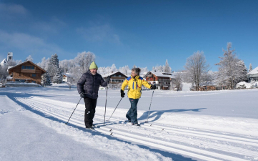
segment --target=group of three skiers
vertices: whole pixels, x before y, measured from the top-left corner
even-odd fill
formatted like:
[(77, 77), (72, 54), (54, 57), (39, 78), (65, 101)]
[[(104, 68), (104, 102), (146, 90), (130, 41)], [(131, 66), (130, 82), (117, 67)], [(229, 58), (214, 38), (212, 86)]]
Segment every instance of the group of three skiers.
[[(83, 99), (84, 97), (85, 107), (85, 117), (84, 119), (86, 128), (94, 129), (93, 128), (93, 119), (95, 114), (95, 110), (97, 103), (98, 94), (99, 86), (101, 86), (106, 87), (110, 81), (110, 77), (108, 77), (105, 82), (101, 75), (97, 73), (98, 67), (95, 62), (92, 62), (90, 66), (88, 71), (82, 75), (77, 84), (77, 88), (78, 92)], [(125, 97), (125, 93), (124, 91), (127, 85), (128, 87), (128, 97), (131, 104), (131, 106), (126, 115), (127, 120), (133, 124), (131, 125), (135, 125), (139, 126), (137, 118), (137, 104), (141, 96), (142, 86), (143, 85), (148, 88), (151, 89), (156, 89), (156, 85), (151, 85), (141, 77), (140, 76), (140, 69), (138, 68), (133, 68), (131, 72), (131, 76), (124, 80), (124, 81), (121, 87), (121, 97)]]

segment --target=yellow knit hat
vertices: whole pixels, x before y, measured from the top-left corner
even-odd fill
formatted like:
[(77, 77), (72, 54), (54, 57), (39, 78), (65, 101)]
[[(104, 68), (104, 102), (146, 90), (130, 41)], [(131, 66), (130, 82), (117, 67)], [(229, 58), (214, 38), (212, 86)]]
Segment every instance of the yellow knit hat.
[(92, 62), (89, 68), (90, 69), (98, 69), (98, 67), (95, 62)]

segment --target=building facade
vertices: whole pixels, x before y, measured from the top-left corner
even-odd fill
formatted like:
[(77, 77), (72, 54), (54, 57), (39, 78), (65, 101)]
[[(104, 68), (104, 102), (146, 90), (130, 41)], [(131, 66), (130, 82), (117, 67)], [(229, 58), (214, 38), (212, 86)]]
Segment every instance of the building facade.
[(256, 67), (256, 68), (249, 72), (247, 75), (249, 81), (258, 81), (258, 67)]
[(110, 81), (108, 87), (111, 88), (121, 88), (121, 86), (123, 82), (127, 77), (126, 75), (122, 73), (117, 71), (118, 72), (115, 72), (101, 76), (105, 79), (109, 76), (110, 76)]
[(143, 78), (147, 81), (152, 84), (156, 84), (157, 88), (157, 89), (164, 90), (175, 90), (176, 87), (175, 82), (175, 75), (174, 77), (173, 73), (157, 72), (151, 71), (147, 73)]
[(26, 61), (9, 69), (8, 71), (11, 79), (8, 81), (19, 82), (34, 83), (41, 84), (41, 77), (46, 71), (32, 62), (30, 61)]

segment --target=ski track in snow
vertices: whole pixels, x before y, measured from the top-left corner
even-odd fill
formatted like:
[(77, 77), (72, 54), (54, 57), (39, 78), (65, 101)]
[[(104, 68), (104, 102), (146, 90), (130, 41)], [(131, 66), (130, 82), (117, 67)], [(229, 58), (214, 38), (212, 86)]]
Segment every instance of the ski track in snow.
[[(213, 131), (209, 130), (192, 128), (188, 129), (184, 127), (176, 126), (169, 122), (165, 124), (157, 123), (146, 123), (142, 122), (140, 127), (133, 126), (123, 121), (124, 118), (120, 116), (114, 115), (110, 122), (106, 122), (105, 127), (103, 124), (103, 119), (104, 107), (99, 107), (98, 105), (94, 121), (97, 127), (96, 131), (106, 134), (112, 134), (113, 137), (140, 145), (142, 145), (170, 153), (177, 154), (199, 160), (231, 160), (235, 161), (250, 160), (258, 160), (258, 141), (256, 136), (245, 135), (243, 134), (223, 132), (214, 130)], [(41, 112), (48, 116), (50, 116), (66, 122), (75, 107), (74, 103), (60, 101), (37, 97), (32, 97), (28, 98), (16, 98), (17, 100), (33, 109)], [(69, 123), (80, 127), (84, 128), (84, 105), (79, 104), (77, 109), (71, 119)], [(108, 108), (107, 111), (111, 113), (114, 110)], [(116, 113), (118, 113), (121, 109), (117, 109)], [(109, 116), (105, 118), (109, 119)]]

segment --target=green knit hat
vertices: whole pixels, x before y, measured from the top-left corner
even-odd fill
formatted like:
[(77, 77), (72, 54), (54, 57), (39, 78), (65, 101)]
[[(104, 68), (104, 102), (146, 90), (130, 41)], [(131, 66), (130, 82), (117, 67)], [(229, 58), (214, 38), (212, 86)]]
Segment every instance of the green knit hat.
[(98, 67), (95, 62), (92, 62), (89, 68), (90, 69), (98, 69)]

